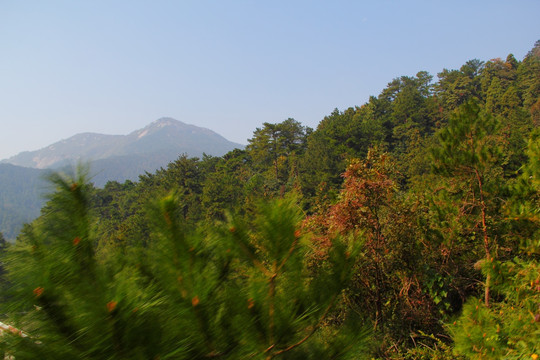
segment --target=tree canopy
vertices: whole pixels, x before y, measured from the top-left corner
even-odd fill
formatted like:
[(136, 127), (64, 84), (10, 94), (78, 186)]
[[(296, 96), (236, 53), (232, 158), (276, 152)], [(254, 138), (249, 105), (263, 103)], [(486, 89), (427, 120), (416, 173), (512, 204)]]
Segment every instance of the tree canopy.
[(18, 358), (163, 359), (253, 358), (268, 359), (460, 359), (538, 358), (539, 307), (540, 111), (540, 42), (520, 61), (512, 55), (487, 61), (475, 59), (454, 70), (444, 69), (434, 78), (426, 72), (394, 78), (378, 96), (373, 96), (364, 104), (330, 112), (313, 131), (292, 118), (258, 127), (245, 150), (234, 150), (221, 157), (190, 158), (184, 155), (154, 173), (144, 173), (138, 181), (110, 182), (100, 189), (89, 183), (83, 169), (70, 175), (56, 174), (49, 178), (55, 188), (37, 220), (25, 225), (16, 242), (8, 246), (0, 233), (0, 321), (18, 329), (0, 339), (4, 354)]

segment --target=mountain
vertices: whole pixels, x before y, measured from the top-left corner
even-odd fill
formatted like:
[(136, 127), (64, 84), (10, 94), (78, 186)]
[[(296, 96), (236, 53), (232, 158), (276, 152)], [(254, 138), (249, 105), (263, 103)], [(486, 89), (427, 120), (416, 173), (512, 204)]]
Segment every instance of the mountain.
[(104, 186), (109, 181), (137, 180), (140, 175), (146, 172), (153, 172), (173, 161), (183, 154), (193, 157), (200, 157), (204, 154), (216, 156), (220, 156), (236, 148), (243, 148), (243, 146), (229, 141), (220, 135), (208, 129), (187, 124), (171, 118), (160, 118), (142, 129), (134, 131), (127, 135), (108, 135), (93, 133), (81, 133), (36, 151), (26, 151), (0, 162), (0, 230), (7, 239), (14, 239), (20, 230), (23, 223), (31, 221), (38, 216), (44, 202), (43, 195), (48, 187), (43, 175), (51, 170), (60, 170), (73, 167), (79, 161), (90, 162), (91, 180), (98, 187)]
[[(127, 135), (108, 135), (93, 133), (81, 133), (38, 150), (23, 152), (1, 162), (20, 166), (43, 169), (47, 168), (55, 169), (81, 161), (94, 161), (128, 156), (134, 166), (143, 170), (136, 175), (146, 171), (152, 171), (174, 160), (181, 154), (200, 157), (204, 153), (209, 155), (220, 156), (235, 148), (240, 148), (244, 146), (229, 141), (211, 130), (187, 124), (171, 118), (162, 118), (153, 122), (144, 128), (133, 132)], [(153, 166), (151, 159), (158, 159), (159, 166)], [(111, 179), (122, 180), (113, 175)], [(140, 162), (136, 161), (137, 157), (140, 157)], [(95, 168), (99, 172), (102, 168)]]

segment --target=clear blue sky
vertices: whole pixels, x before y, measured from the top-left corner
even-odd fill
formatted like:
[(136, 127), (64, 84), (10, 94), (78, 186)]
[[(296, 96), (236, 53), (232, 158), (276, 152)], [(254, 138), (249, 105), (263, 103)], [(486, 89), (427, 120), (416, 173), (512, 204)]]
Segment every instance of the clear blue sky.
[(212, 129), (233, 141), (244, 143), (263, 122), (279, 122), (291, 116), (312, 128), (335, 108), (343, 109), (365, 103), (371, 95), (377, 95), (393, 78), (426, 70), (434, 76), (444, 68), (455, 69), (471, 59), (487, 60), (513, 53), (520, 61), (540, 37), (540, 0), (399, 1), (395, 0), (349, 1), (204, 1), (130, 1), (100, 0), (82, 1), (0, 0), (0, 160), (24, 150), (34, 150), (81, 132), (126, 134), (164, 116)]

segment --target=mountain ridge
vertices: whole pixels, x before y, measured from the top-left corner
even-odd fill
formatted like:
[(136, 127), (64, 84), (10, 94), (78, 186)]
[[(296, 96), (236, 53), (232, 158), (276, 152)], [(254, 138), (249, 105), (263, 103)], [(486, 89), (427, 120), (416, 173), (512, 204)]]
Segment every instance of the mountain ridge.
[(0, 230), (10, 241), (15, 238), (23, 223), (31, 221), (38, 216), (45, 200), (43, 196), (47, 191), (46, 174), (52, 171), (69, 171), (79, 162), (88, 162), (90, 167), (90, 180), (96, 187), (102, 187), (109, 181), (123, 182), (127, 180), (135, 181), (146, 172), (153, 172), (185, 154), (191, 157), (199, 157), (204, 154), (216, 156), (220, 156), (236, 148), (243, 148), (243, 145), (231, 142), (212, 130), (185, 123), (169, 117), (162, 117), (141, 128), (124, 135), (113, 135), (90, 132), (79, 133), (34, 151), (25, 151), (0, 162)]
[(7, 163), (19, 166), (42, 169), (56, 169), (80, 161), (95, 161), (119, 156), (142, 155), (148, 155), (161, 152), (184, 154), (191, 156), (200, 156), (204, 153), (209, 155), (220, 156), (235, 148), (243, 148), (244, 145), (232, 142), (212, 130), (183, 122), (169, 117), (162, 117), (152, 122), (143, 128), (135, 130), (125, 135), (113, 135), (90, 132), (79, 133), (34, 151), (24, 151), (16, 155), (0, 161), (0, 163)]

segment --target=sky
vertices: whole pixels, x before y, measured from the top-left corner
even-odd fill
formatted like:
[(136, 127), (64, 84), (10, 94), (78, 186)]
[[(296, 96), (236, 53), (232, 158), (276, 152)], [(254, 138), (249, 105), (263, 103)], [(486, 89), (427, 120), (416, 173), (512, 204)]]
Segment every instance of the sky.
[(213, 130), (232, 141), (244, 144), (264, 122), (277, 123), (291, 117), (313, 128), (336, 108), (341, 110), (367, 102), (370, 95), (377, 95), (393, 79), (400, 76), (413, 76), (420, 71), (427, 71), (434, 76), (445, 68), (457, 69), (470, 59), (488, 60), (513, 54), (520, 61), (540, 38), (540, 0), (494, 0), (440, 1), (436, 0), (306, 1), (295, 0), (249, 1), (172, 1), (102, 0), (82, 1), (0, 0), (0, 160), (24, 151), (36, 150), (78, 133), (128, 134), (162, 117), (168, 117)]

